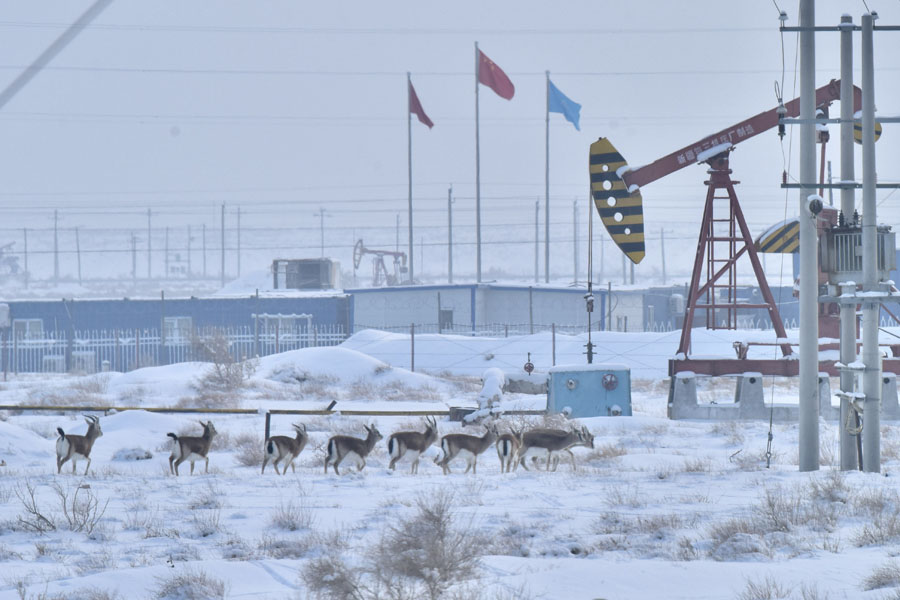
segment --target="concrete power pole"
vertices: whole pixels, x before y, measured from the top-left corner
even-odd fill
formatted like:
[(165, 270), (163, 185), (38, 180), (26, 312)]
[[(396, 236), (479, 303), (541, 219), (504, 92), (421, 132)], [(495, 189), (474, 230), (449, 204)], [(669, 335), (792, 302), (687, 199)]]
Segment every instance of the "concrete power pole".
[(816, 193), (815, 102), (815, 13), (814, 0), (800, 0), (800, 167), (799, 222), (800, 252), (799, 295), (800, 329), (799, 370), (799, 471), (817, 471), (819, 467), (818, 346), (818, 294), (817, 235), (816, 218), (809, 211), (810, 197)]
[[(842, 181), (854, 181), (853, 102), (849, 99), (853, 97), (853, 73), (852, 16), (844, 15), (841, 19), (841, 23), (844, 27), (841, 31), (841, 120), (840, 129), (841, 173), (840, 177)], [(857, 436), (851, 435), (846, 426), (851, 417), (850, 396), (842, 396), (840, 403), (840, 424), (839, 432), (841, 470), (854, 470), (858, 468)], [(849, 365), (857, 360), (856, 335), (856, 313), (855, 304), (843, 303), (840, 306), (840, 359), (842, 364)], [(845, 187), (840, 190), (840, 209), (845, 221), (851, 219), (855, 209), (855, 190), (851, 187)], [(840, 375), (840, 390), (846, 394), (854, 392), (854, 374), (845, 368)], [(842, 288), (841, 293), (847, 292), (855, 296), (855, 284), (848, 289)]]
[[(862, 114), (862, 164), (863, 204), (862, 227), (863, 271), (863, 292), (879, 292), (877, 253), (877, 233), (875, 147), (873, 41), (873, 14), (864, 14), (862, 18), (861, 52)], [(863, 467), (866, 472), (880, 473), (880, 418), (882, 363), (878, 347), (878, 332), (880, 308), (880, 298), (869, 297), (864, 301), (862, 313), (863, 361), (865, 368), (863, 379), (865, 398), (863, 412)]]

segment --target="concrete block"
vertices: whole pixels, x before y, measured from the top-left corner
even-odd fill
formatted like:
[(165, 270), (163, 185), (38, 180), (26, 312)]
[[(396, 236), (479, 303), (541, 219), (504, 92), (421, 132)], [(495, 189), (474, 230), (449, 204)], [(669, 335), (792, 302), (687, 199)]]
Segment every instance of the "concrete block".
[(738, 419), (759, 419), (766, 417), (763, 389), (762, 385), (763, 381), (762, 374), (757, 372), (745, 372), (737, 378), (734, 397), (738, 410)]
[(828, 373), (824, 372), (819, 372), (818, 377), (818, 394), (820, 418), (832, 421), (836, 421), (840, 419), (840, 406), (832, 406), (832, 395), (830, 389), (830, 377)]
[(671, 377), (667, 410), (668, 418), (673, 419), (706, 418), (698, 406), (696, 374), (692, 372), (681, 372)]

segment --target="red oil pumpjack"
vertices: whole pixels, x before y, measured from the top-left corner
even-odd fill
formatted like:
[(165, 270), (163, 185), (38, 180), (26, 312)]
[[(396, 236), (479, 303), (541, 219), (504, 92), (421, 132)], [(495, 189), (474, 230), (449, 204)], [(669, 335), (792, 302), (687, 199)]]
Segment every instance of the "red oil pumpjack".
[[(792, 353), (780, 315), (758, 258), (758, 250), (745, 221), (734, 187), (738, 182), (731, 179), (728, 156), (737, 144), (777, 126), (783, 135), (782, 117), (797, 117), (800, 111), (799, 99), (759, 114), (669, 154), (649, 164), (633, 170), (608, 139), (602, 138), (592, 144), (590, 150), (590, 170), (592, 197), (602, 221), (616, 244), (636, 264), (645, 256), (641, 187), (692, 164), (705, 163), (709, 166), (705, 207), (686, 305), (684, 321), (676, 360), (670, 361), (670, 373), (687, 370), (713, 375), (719, 374), (720, 366), (705, 364), (711, 361), (694, 361), (689, 358), (694, 313), (698, 310), (706, 310), (706, 324), (709, 329), (737, 329), (737, 310), (763, 308), (767, 310), (784, 357)], [(737, 260), (746, 254), (749, 258), (763, 299), (762, 303), (740, 302), (737, 296)], [(829, 84), (816, 90), (816, 108), (825, 111), (832, 102), (840, 99), (840, 81), (832, 80)], [(773, 361), (744, 361), (741, 371), (771, 371), (771, 365), (753, 364)], [(854, 111), (861, 107), (861, 91), (854, 87)], [(725, 366), (723, 372), (734, 372), (732, 367)], [(780, 365), (779, 370), (790, 369), (789, 365)]]

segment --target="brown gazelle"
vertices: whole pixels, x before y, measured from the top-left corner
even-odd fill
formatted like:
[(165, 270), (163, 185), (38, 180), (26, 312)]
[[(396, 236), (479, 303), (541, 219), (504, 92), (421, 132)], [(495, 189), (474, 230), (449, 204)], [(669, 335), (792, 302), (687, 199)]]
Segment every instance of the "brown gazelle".
[(441, 448), (443, 452), (443, 458), (434, 461), (440, 465), (445, 475), (450, 473), (449, 462), (458, 456), (466, 460), (467, 464), (466, 473), (471, 469), (473, 474), (477, 473), (477, 457), (493, 444), (499, 435), (495, 424), (490, 423), (485, 425), (486, 433), (480, 437), (463, 434), (446, 434), (441, 441)]
[(208, 465), (209, 461), (208, 454), (213, 439), (217, 432), (211, 421), (205, 422), (199, 421), (204, 428), (203, 434), (199, 436), (179, 436), (174, 433), (166, 434), (174, 440), (172, 452), (169, 458), (170, 470), (177, 477), (179, 465), (185, 461), (190, 461), (190, 474), (193, 474), (195, 462), (201, 460), (205, 461), (205, 472), (208, 473)]
[(426, 417), (426, 428), (424, 432), (398, 432), (391, 435), (388, 440), (388, 453), (391, 458), (389, 469), (394, 470), (397, 462), (407, 456), (412, 457), (411, 473), (417, 473), (420, 455), (424, 452), (437, 440), (438, 432), (436, 420), (432, 417)]
[[(519, 463), (527, 470), (526, 460), (529, 456), (536, 462), (539, 456), (547, 459), (546, 467), (549, 471), (551, 458), (555, 452), (567, 451), (571, 446), (584, 444), (590, 435), (586, 427), (570, 431), (551, 429), (535, 429), (524, 433), (522, 437), (522, 444), (519, 450), (518, 457)], [(591, 445), (593, 440), (591, 436)], [(573, 459), (574, 466), (574, 454)]]
[[(583, 446), (592, 449), (594, 448), (594, 437), (584, 425), (581, 430), (581, 439), (573, 443), (564, 449), (559, 451), (549, 451), (548, 456), (548, 470), (556, 471), (560, 460), (560, 454), (563, 452), (567, 453), (571, 459), (573, 471), (577, 470), (574, 454), (571, 449), (576, 446)], [(552, 461), (552, 469), (549, 467)]]
[(279, 474), (278, 467), (279, 462), (284, 461), (282, 471), (280, 474), (285, 475), (288, 464), (292, 467), (292, 472), (296, 472), (293, 462), (302, 451), (308, 442), (308, 437), (306, 425), (291, 424), (296, 431), (296, 437), (292, 438), (287, 436), (273, 436), (267, 439), (264, 445), (264, 456), (261, 473), (264, 474), (265, 468), (269, 461), (272, 461), (276, 474)]
[(56, 445), (56, 449), (58, 473), (61, 473), (61, 467), (68, 460), (72, 459), (73, 475), (76, 471), (77, 460), (83, 459), (87, 461), (85, 472), (86, 476), (91, 463), (90, 454), (95, 440), (102, 435), (98, 417), (87, 415), (83, 415), (88, 425), (88, 429), (85, 435), (66, 434), (61, 427), (57, 428), (59, 435)]
[(516, 431), (514, 428), (509, 433), (505, 433), (499, 436), (496, 442), (496, 447), (501, 466), (501, 473), (505, 472), (507, 473), (514, 469), (517, 465), (517, 455), (521, 445), (522, 435), (521, 431)]
[(384, 438), (373, 423), (372, 427), (364, 426), (367, 432), (367, 437), (363, 439), (348, 436), (338, 435), (330, 438), (327, 445), (327, 452), (324, 465), (324, 471), (327, 475), (329, 463), (333, 463), (334, 472), (339, 475), (338, 466), (348, 456), (353, 458), (357, 464), (357, 470), (361, 471), (366, 465), (366, 457), (372, 450), (377, 442)]

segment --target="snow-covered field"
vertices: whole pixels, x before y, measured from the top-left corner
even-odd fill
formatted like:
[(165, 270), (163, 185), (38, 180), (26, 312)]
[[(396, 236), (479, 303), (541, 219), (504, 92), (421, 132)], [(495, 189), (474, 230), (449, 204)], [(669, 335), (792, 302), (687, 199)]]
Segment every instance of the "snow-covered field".
[[(95, 443), (89, 475), (72, 475), (69, 463), (56, 475), (55, 429), (81, 434), (88, 428), (80, 414), (6, 413), (0, 427), (0, 598), (358, 598), (763, 599), (900, 598), (900, 493), (896, 478), (900, 441), (892, 422), (884, 425), (882, 474), (842, 473), (837, 469), (837, 424), (821, 422), (821, 471), (798, 473), (797, 426), (775, 424), (770, 468), (766, 468), (767, 424), (669, 421), (665, 409), (667, 385), (659, 370), (673, 345), (636, 336), (627, 352), (602, 358), (629, 363), (629, 351), (651, 366), (633, 385), (633, 417), (581, 419), (595, 436), (594, 448), (575, 448), (577, 471), (564, 462), (555, 473), (533, 470), (502, 474), (493, 447), (479, 459), (477, 475), (463, 473), (462, 461), (445, 477), (431, 459), (440, 453), (435, 445), (413, 476), (406, 461), (391, 473), (385, 442), (391, 432), (424, 427), (418, 417), (272, 416), (273, 434), (290, 435), (292, 422), (306, 423), (311, 441), (298, 459), (296, 473), (260, 475), (264, 415), (176, 414), (131, 410), (100, 416), (103, 435)], [(88, 376), (20, 377), (1, 384), (0, 402), (151, 407), (201, 405), (252, 408), (321, 408), (336, 400), (338, 409), (427, 410), (474, 404), (480, 387), (472, 372), (479, 363), (488, 368), (483, 338), (427, 336), (415, 366), (432, 374), (406, 371), (397, 337), (367, 331), (337, 348), (307, 349), (260, 359), (239, 390), (218, 392), (206, 381), (211, 365), (198, 363)], [(363, 425), (374, 422), (383, 435), (362, 472), (322, 473), (326, 441), (336, 433), (364, 436)], [(218, 433), (210, 453), (209, 472), (190, 475), (187, 462), (178, 478), (168, 474), (169, 432), (199, 436), (198, 418), (213, 420)], [(549, 340), (531, 336), (493, 341), (514, 357), (531, 352), (540, 371), (549, 366)], [(505, 408), (541, 408), (543, 396), (506, 395)], [(526, 417), (503, 417), (500, 428), (523, 425)], [(705, 393), (729, 397), (730, 387), (709, 385)], [(440, 434), (459, 430), (459, 424), (442, 420)]]

